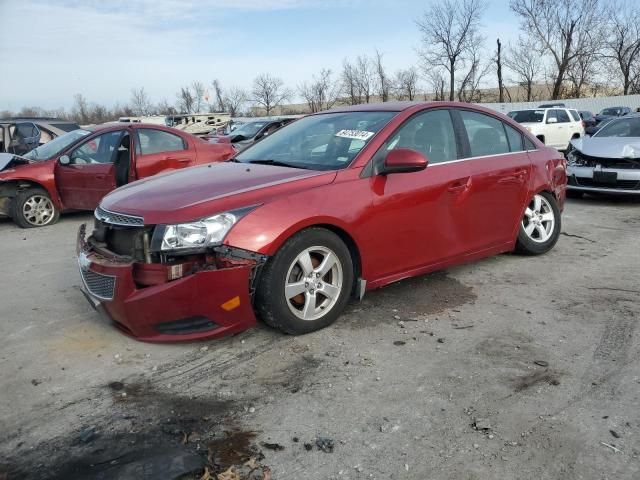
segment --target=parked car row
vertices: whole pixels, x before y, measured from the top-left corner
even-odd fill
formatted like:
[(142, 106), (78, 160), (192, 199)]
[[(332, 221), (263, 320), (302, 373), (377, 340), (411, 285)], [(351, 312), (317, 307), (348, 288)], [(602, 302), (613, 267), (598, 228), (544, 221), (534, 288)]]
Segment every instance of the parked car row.
[(86, 298), (127, 334), (146, 341), (179, 341), (218, 337), (247, 329), (259, 319), (292, 335), (310, 332), (334, 323), (351, 297), (361, 298), (365, 292), (405, 278), (511, 250), (540, 255), (553, 247), (559, 236), (567, 182), (565, 157), (519, 124), (494, 111), (477, 106), (452, 102), (386, 103), (341, 108), (304, 117), (262, 138), (227, 161), (198, 166), (124, 185), (104, 197), (95, 211), (94, 229), (80, 228), (77, 241), (78, 263)]

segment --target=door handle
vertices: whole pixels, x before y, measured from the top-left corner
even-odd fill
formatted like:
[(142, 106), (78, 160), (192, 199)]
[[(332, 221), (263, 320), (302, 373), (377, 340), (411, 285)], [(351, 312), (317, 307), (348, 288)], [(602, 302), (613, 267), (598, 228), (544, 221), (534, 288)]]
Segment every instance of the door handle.
[(103, 174), (98, 174), (94, 176), (96, 177), (95, 178), (99, 180), (102, 180), (107, 177)]

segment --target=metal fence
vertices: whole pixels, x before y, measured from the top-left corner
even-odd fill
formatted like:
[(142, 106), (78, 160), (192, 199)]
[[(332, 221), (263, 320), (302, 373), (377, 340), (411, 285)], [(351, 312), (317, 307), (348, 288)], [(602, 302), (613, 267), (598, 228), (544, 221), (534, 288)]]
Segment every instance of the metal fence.
[(541, 104), (562, 102), (569, 108), (590, 111), (595, 114), (608, 107), (628, 107), (635, 112), (640, 106), (640, 95), (628, 95), (626, 96), (621, 96), (599, 97), (561, 100), (553, 101), (544, 100), (533, 102), (495, 103), (482, 103), (481, 105), (488, 108), (493, 109), (505, 114), (514, 110), (536, 108)]

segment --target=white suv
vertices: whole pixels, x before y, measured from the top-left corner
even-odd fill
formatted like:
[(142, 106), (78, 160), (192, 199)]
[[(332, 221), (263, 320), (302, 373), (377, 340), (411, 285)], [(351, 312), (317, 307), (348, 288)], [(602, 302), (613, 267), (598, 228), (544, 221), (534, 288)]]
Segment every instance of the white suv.
[(559, 150), (567, 150), (571, 140), (582, 137), (585, 133), (583, 121), (576, 110), (564, 108), (540, 108), (536, 109), (518, 110), (507, 113), (509, 117), (521, 124), (529, 131), (547, 145), (555, 148)]

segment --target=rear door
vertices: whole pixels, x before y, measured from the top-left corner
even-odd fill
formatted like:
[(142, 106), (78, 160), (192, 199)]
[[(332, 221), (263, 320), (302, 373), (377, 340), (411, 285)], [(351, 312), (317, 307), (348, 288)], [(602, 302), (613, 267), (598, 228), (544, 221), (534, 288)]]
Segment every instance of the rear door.
[(55, 173), (57, 188), (65, 208), (74, 209), (90, 210), (96, 208), (102, 198), (108, 193), (116, 188), (114, 163), (124, 130), (115, 130), (91, 137), (72, 150), (69, 154), (69, 165), (57, 163)]
[(179, 169), (194, 165), (196, 160), (195, 146), (179, 135), (159, 129), (149, 128), (136, 128), (135, 143), (136, 160), (135, 165), (135, 174), (138, 179), (154, 175), (163, 171)]
[(372, 176), (366, 180), (370, 182), (372, 202), (371, 215), (367, 215), (363, 229), (375, 233), (366, 239), (369, 249), (380, 252), (376, 260), (374, 276), (378, 278), (392, 275), (420, 267), (439, 263), (463, 253), (468, 249), (467, 244), (466, 218), (469, 207), (468, 191), (470, 179), (469, 162), (459, 160), (459, 146), (449, 109), (432, 109), (412, 116), (396, 131), (374, 156), (373, 162), (382, 162), (390, 150), (397, 148), (408, 148), (421, 152), (428, 158), (429, 164), (424, 171)]
[(471, 186), (469, 207), (469, 244), (473, 252), (478, 252), (513, 241), (515, 232), (528, 194), (527, 187), (531, 171), (531, 163), (524, 148), (522, 135), (515, 129), (497, 118), (487, 114), (461, 109), (456, 112), (466, 134), (465, 142), (471, 171)]

